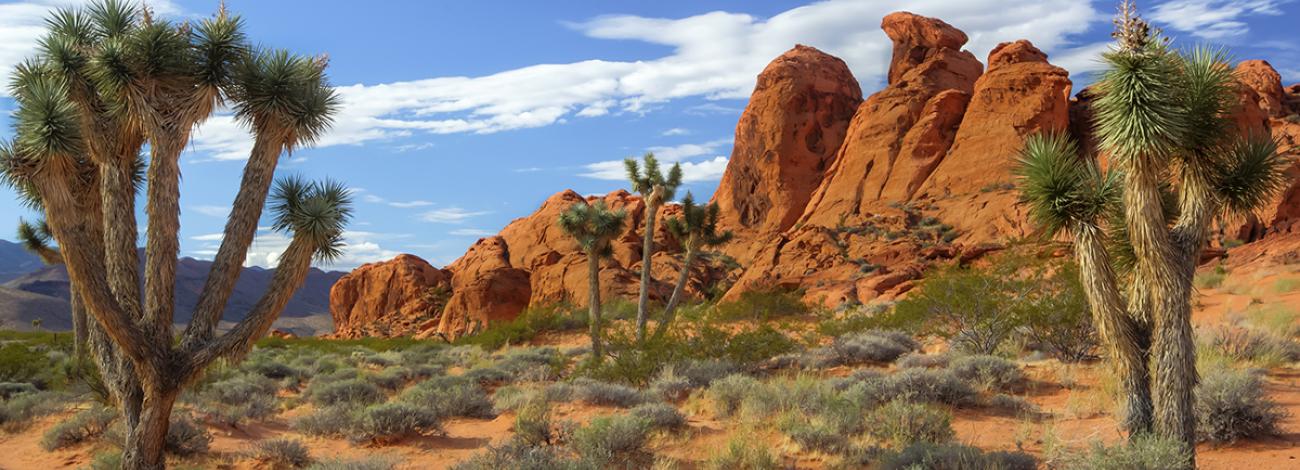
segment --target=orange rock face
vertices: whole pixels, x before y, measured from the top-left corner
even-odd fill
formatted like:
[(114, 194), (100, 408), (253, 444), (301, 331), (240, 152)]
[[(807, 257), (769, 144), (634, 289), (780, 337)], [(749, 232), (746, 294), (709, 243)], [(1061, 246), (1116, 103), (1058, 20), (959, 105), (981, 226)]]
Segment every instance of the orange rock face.
[(416, 334), (424, 324), (438, 316), (443, 308), (439, 297), (451, 290), (451, 276), (449, 272), (434, 267), (419, 257), (404, 254), (388, 261), (363, 265), (343, 277), (331, 288), (330, 297), (331, 315), (335, 325), (335, 338), (354, 338), (372, 336), (399, 336)]
[(758, 77), (756, 87), (737, 125), (733, 151), (726, 171), (713, 197), (721, 210), (721, 225), (737, 234), (738, 238), (726, 250), (744, 264), (765, 238), (789, 229), (801, 214), (844, 139), (849, 120), (861, 102), (862, 94), (858, 84), (843, 61), (811, 47), (797, 46), (770, 63)]
[[(884, 17), (880, 26), (894, 43), (886, 86), (866, 99), (845, 63), (812, 47), (796, 46), (766, 66), (736, 129), (733, 153), (713, 200), (721, 206), (721, 228), (735, 232), (737, 239), (720, 250), (741, 264), (740, 268), (716, 260), (693, 268), (686, 291), (697, 298), (721, 286), (732, 285), (726, 296), (768, 288), (802, 289), (805, 301), (836, 307), (896, 298), (911, 289), (933, 263), (968, 263), (1033, 233), (1013, 185), (1015, 160), (1026, 136), (1042, 132), (1070, 132), (1087, 152), (1094, 150), (1090, 106), (1094, 94), (1085, 89), (1072, 99), (1070, 75), (1027, 40), (1001, 43), (989, 55), (986, 66), (964, 48), (968, 36), (945, 22), (901, 11)], [(515, 317), (529, 305), (563, 302), (585, 305), (588, 295), (586, 256), (556, 224), (560, 213), (575, 204), (604, 203), (627, 212), (627, 229), (613, 241), (611, 257), (601, 261), (601, 298), (634, 298), (638, 293), (645, 203), (625, 190), (589, 198), (567, 190), (552, 195), (531, 215), (514, 220), (497, 235), (483, 239), (444, 271), (409, 255), (359, 268), (338, 283), (330, 295), (339, 336), (410, 334), (454, 338)], [(1271, 134), (1288, 153), (1300, 148), (1300, 84), (1284, 88), (1276, 71), (1265, 61), (1245, 61), (1236, 69), (1240, 106), (1232, 116), (1242, 134)], [(1234, 228), (1240, 239), (1262, 239), (1257, 256), (1292, 256), (1300, 234), (1300, 164), (1288, 169), (1293, 181), (1257, 219)], [(680, 248), (661, 222), (654, 238), (659, 249), (651, 261), (651, 299), (666, 299), (681, 266)], [(681, 212), (676, 205), (661, 207), (659, 219)]]

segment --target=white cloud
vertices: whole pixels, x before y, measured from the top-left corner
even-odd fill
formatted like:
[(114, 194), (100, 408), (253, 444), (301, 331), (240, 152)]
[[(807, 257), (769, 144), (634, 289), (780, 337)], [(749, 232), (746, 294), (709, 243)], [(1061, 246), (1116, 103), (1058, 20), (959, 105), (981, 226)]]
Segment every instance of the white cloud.
[(1158, 5), (1152, 10), (1151, 19), (1159, 23), (1166, 24), (1176, 30), (1189, 33), (1195, 36), (1206, 39), (1221, 39), (1241, 36), (1249, 32), (1249, 26), (1244, 20), (1245, 16), (1260, 15), (1278, 16), (1283, 14), (1278, 6), (1286, 0), (1175, 0)]
[(670, 136), (689, 135), (690, 131), (686, 129), (682, 128), (672, 128), (662, 132), (661, 135), (666, 136)]
[[(342, 256), (336, 260), (320, 267), (339, 269), (350, 269), (365, 263), (389, 259), (401, 253), (398, 251), (383, 248), (378, 242), (385, 240), (408, 238), (409, 234), (388, 234), (360, 231), (345, 231), (343, 237)], [(252, 243), (249, 248), (244, 265), (273, 268), (278, 264), (279, 258), (292, 240), (284, 234), (272, 231), (267, 227), (259, 227)], [(191, 255), (204, 259), (210, 259), (215, 256), (223, 236), (219, 233), (190, 236), (191, 240), (206, 242), (198, 249), (191, 251)]]
[(430, 201), (420, 200), (413, 200), (411, 201), (393, 201), (388, 203), (390, 206), (398, 208), (410, 208), (430, 206), (434, 204)]
[[(720, 179), (729, 158), (721, 155), (726, 146), (732, 144), (732, 139), (724, 138), (701, 143), (682, 144), (675, 146), (651, 146), (646, 151), (653, 152), (660, 161), (667, 164), (678, 163), (682, 165), (685, 182), (715, 181)], [(626, 176), (623, 160), (610, 160), (585, 165), (586, 172), (580, 176), (604, 180), (625, 180)], [(697, 162), (689, 160), (699, 157), (710, 157), (706, 160)]]
[[(905, 10), (940, 18), (966, 31), (972, 40), (967, 47), (982, 59), (998, 42), (1026, 38), (1050, 54), (1080, 47), (1070, 39), (1104, 17), (1087, 2), (1072, 0), (968, 1), (928, 0), (829, 0), (787, 10), (770, 18), (718, 11), (679, 19), (615, 15), (569, 25), (577, 32), (596, 39), (632, 40), (668, 46), (672, 51), (663, 56), (631, 61), (586, 60), (572, 63), (538, 64), (477, 77), (457, 76), (388, 83), (339, 86), (342, 107), (333, 129), (318, 142), (319, 146), (352, 145), (420, 134), (487, 133), (552, 125), (571, 119), (630, 112), (646, 112), (657, 104), (680, 98), (743, 99), (751, 93), (757, 73), (773, 58), (798, 43), (809, 44), (844, 59), (868, 91), (880, 82), (889, 62), (891, 43), (874, 22), (892, 11)], [(247, 131), (236, 125), (228, 114), (214, 117), (197, 134), (193, 150), (216, 160), (244, 160), (251, 146)], [(740, 109), (711, 102), (693, 106), (692, 113), (737, 113)]]
[(486, 237), (494, 235), (495, 233), (487, 230), (479, 229), (459, 229), (448, 232), (451, 236), (470, 237)]
[(425, 143), (413, 144), (409, 144), (399, 145), (393, 149), (398, 153), (404, 153), (414, 151), (424, 150), (432, 148), (436, 145), (431, 142), (423, 142)]
[(190, 206), (191, 210), (202, 215), (211, 217), (224, 218), (228, 216), (230, 212), (230, 207), (224, 206), (204, 205)]
[(377, 195), (364, 188), (354, 188), (351, 190), (353, 194), (359, 194), (362, 201), (375, 204), (383, 204), (397, 208), (411, 208), (431, 206), (435, 203), (424, 200), (398, 201), (391, 201), (383, 197)]
[[(88, 2), (88, 0), (31, 0), (18, 2), (0, 4), (0, 72), (6, 78), (14, 67), (23, 60), (36, 54), (39, 39), (46, 34), (45, 21), (59, 7), (74, 7)], [(157, 15), (165, 17), (178, 16), (181, 9), (169, 0), (148, 0), (147, 4)], [(8, 95), (7, 87), (0, 87), (0, 97)]]
[(528, 167), (526, 168), (519, 168), (514, 170), (514, 172), (519, 173), (530, 173), (543, 171), (543, 169), (539, 167)]
[(457, 207), (446, 208), (430, 210), (419, 215), (419, 219), (426, 222), (436, 223), (455, 224), (462, 223), (468, 219), (479, 216), (489, 214), (489, 211), (470, 211)]

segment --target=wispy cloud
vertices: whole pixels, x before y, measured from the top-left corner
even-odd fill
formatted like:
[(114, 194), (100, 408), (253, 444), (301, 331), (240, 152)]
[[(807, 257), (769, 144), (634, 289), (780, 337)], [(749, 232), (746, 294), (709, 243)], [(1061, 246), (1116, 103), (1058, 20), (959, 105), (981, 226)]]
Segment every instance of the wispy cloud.
[(690, 131), (686, 129), (682, 128), (672, 128), (666, 130), (661, 133), (661, 135), (666, 136), (672, 136), (689, 135)]
[[(733, 142), (729, 137), (706, 142), (685, 144), (674, 146), (651, 146), (646, 151), (654, 153), (659, 160), (667, 164), (681, 163), (685, 182), (719, 181), (729, 159), (724, 155), (726, 147)], [(589, 164), (584, 167), (586, 171), (580, 176), (604, 180), (624, 180), (626, 176), (623, 160), (608, 160)], [(691, 161), (698, 157), (712, 157), (697, 161)]]
[(495, 235), (495, 232), (481, 229), (458, 229), (448, 232), (449, 235), (461, 237), (486, 237)]
[(423, 213), (419, 215), (419, 219), (425, 222), (449, 224), (458, 224), (474, 217), (490, 214), (490, 211), (470, 211), (457, 207), (450, 207), (431, 210)]
[(537, 167), (529, 167), (525, 168), (518, 168), (512, 171), (518, 173), (530, 173), (543, 171), (543, 168)]
[(361, 200), (364, 202), (375, 204), (382, 204), (397, 208), (412, 208), (432, 206), (435, 203), (424, 200), (398, 201), (393, 201), (375, 194), (364, 188), (354, 188), (351, 190), (354, 195), (359, 195)]
[(190, 209), (195, 212), (205, 216), (211, 217), (224, 218), (228, 216), (230, 212), (230, 207), (225, 206), (205, 205), (199, 205), (195, 206), (191, 206)]
[[(553, 125), (572, 119), (586, 119), (608, 115), (646, 112), (667, 101), (696, 96), (707, 100), (742, 99), (749, 95), (759, 72), (774, 57), (798, 43), (813, 45), (844, 59), (866, 88), (881, 81), (892, 45), (882, 31), (862, 21), (903, 9), (943, 19), (966, 31), (972, 40), (967, 47), (981, 58), (1000, 41), (1027, 38), (1049, 53), (1080, 47), (1072, 39), (1102, 17), (1089, 3), (1070, 0), (968, 1), (828, 0), (787, 10), (769, 18), (719, 11), (683, 18), (656, 18), (625, 15), (603, 16), (569, 25), (573, 30), (590, 38), (639, 41), (670, 47), (666, 55), (631, 61), (588, 60), (566, 63), (533, 65), (482, 76), (450, 76), (400, 82), (339, 86), (342, 107), (333, 129), (318, 142), (318, 146), (355, 145), (422, 134), (489, 133)], [(212, 118), (196, 133), (195, 152), (223, 160), (245, 160), (251, 144), (247, 131), (237, 126), (229, 114)], [(738, 107), (710, 102), (691, 107), (691, 113), (739, 113)]]
[(1249, 27), (1245, 20), (1246, 16), (1261, 15), (1278, 16), (1283, 14), (1279, 6), (1287, 0), (1174, 0), (1157, 5), (1152, 11), (1151, 18), (1158, 23), (1164, 24), (1178, 31), (1186, 32), (1198, 37), (1208, 39), (1225, 39), (1244, 35), (1249, 32)]
[[(350, 269), (365, 263), (384, 260), (397, 256), (401, 252), (381, 247), (380, 241), (409, 238), (410, 234), (390, 234), (360, 231), (345, 231), (343, 235), (342, 257), (320, 267), (339, 269)], [(281, 233), (272, 231), (267, 227), (259, 227), (252, 243), (249, 248), (244, 265), (274, 268), (291, 241), (289, 237)], [(215, 256), (223, 236), (219, 233), (190, 236), (191, 240), (203, 242), (198, 249), (190, 251), (190, 255), (202, 259), (210, 259)]]

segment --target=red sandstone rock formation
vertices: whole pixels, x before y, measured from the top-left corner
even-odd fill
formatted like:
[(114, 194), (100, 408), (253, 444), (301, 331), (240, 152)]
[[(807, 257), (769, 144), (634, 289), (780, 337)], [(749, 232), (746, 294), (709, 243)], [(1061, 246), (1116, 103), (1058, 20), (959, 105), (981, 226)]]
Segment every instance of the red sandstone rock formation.
[(330, 297), (331, 314), (335, 325), (335, 337), (346, 338), (413, 335), (419, 332), (424, 324), (438, 316), (442, 308), (440, 296), (451, 291), (451, 276), (449, 272), (435, 268), (419, 257), (404, 254), (388, 261), (363, 265), (342, 278), (331, 288)]

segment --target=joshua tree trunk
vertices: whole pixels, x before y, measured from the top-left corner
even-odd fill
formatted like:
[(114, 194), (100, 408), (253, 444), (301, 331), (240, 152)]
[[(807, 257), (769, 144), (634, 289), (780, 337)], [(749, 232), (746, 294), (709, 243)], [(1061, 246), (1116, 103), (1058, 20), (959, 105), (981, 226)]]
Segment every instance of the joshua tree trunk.
[(638, 307), (636, 336), (638, 343), (644, 342), (648, 318), (649, 286), (651, 279), (651, 262), (654, 251), (654, 235), (658, 209), (658, 204), (648, 204), (646, 210), (646, 222), (643, 246), (643, 254)]
[(122, 458), (122, 468), (136, 470), (160, 470), (165, 468), (164, 454), (166, 437), (170, 421), (171, 412), (180, 388), (175, 388), (170, 390), (152, 390), (146, 393), (138, 425), (128, 430)]
[(79, 365), (86, 358), (87, 352), (87, 317), (86, 312), (74, 287), (70, 289), (70, 304), (73, 328), (74, 344), (74, 355)]
[(257, 228), (283, 145), (282, 138), (268, 131), (258, 133), (237, 194), (225, 228), (222, 242), (210, 268), (208, 277), (194, 311), (193, 318), (186, 331), (182, 347), (189, 348), (208, 339), (220, 320), (239, 275)]
[(698, 254), (698, 250), (688, 248), (685, 258), (672, 294), (668, 303), (665, 308), (663, 318), (656, 328), (653, 337), (657, 339), (663, 336), (675, 318), (675, 311), (680, 303), (684, 293), (685, 287), (689, 279), (690, 270)]
[(589, 281), (589, 324), (592, 347), (592, 357), (595, 362), (600, 362), (603, 358), (601, 335), (602, 328), (601, 321), (601, 304), (599, 270), (599, 255), (595, 253), (588, 253)]
[(1080, 267), (1081, 278), (1099, 336), (1112, 359), (1125, 397), (1124, 425), (1130, 437), (1150, 432), (1152, 424), (1152, 404), (1147, 357), (1149, 341), (1149, 332), (1130, 316), (1125, 307), (1122, 294), (1118, 289), (1117, 277), (1108, 258), (1100, 229), (1093, 225), (1085, 225), (1075, 230), (1076, 260)]
[(151, 162), (148, 171), (149, 184), (146, 211), (148, 217), (146, 255), (145, 324), (169, 330), (173, 321), (174, 307), (174, 290), (177, 256), (179, 252), (179, 172), (178, 159), (187, 139), (183, 137), (177, 138), (173, 132), (166, 132), (151, 146)]
[(101, 208), (103, 212), (104, 238), (104, 260), (107, 266), (110, 286), (122, 308), (138, 316), (140, 311), (139, 259), (137, 249), (137, 225), (135, 221), (135, 194), (130, 160), (116, 159), (100, 166), (101, 184)]

